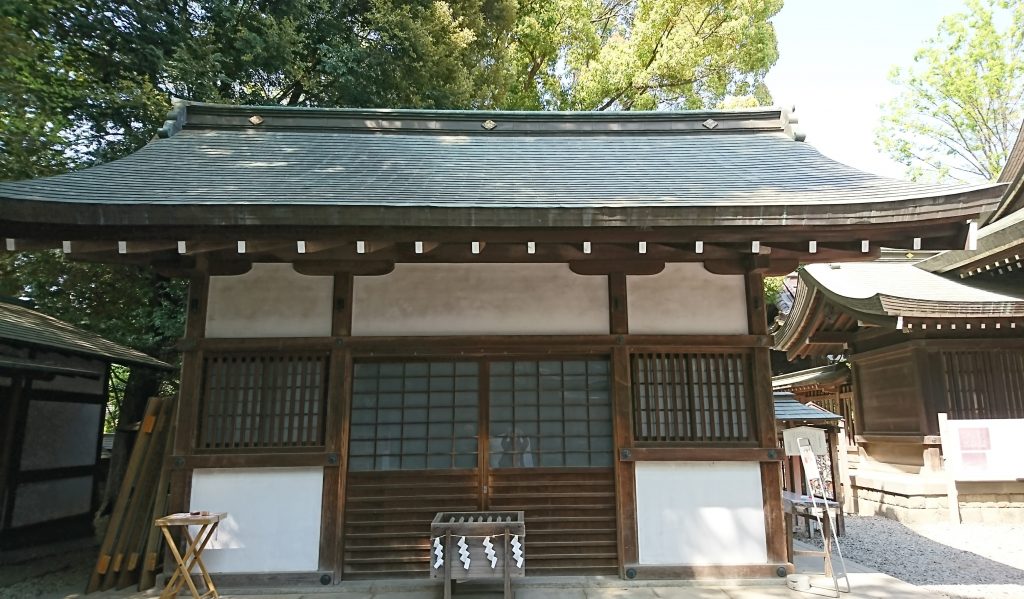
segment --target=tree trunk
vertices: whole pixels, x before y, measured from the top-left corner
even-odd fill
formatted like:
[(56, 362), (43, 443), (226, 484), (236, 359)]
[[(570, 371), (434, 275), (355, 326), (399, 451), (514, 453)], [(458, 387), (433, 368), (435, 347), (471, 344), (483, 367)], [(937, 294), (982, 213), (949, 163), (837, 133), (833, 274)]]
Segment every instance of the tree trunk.
[(95, 522), (98, 536), (102, 537), (102, 532), (118, 495), (137, 434), (140, 421), (143, 417), (148, 399), (158, 393), (161, 381), (161, 373), (149, 368), (133, 367), (130, 373), (122, 400), (112, 449), (108, 474), (102, 501), (96, 515)]

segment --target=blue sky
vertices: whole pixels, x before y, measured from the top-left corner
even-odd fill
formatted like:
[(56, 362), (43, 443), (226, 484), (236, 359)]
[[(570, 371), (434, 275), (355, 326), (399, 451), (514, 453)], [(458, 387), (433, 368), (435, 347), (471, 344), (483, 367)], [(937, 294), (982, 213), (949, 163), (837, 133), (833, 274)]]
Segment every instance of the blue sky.
[(893, 65), (911, 65), (914, 52), (933, 36), (942, 16), (965, 11), (964, 0), (785, 0), (784, 9), (772, 20), (776, 27), (780, 58), (767, 77), (767, 84), (777, 106), (796, 106), (801, 128), (807, 135), (807, 141), (832, 158), (860, 169), (891, 177), (904, 178), (902, 166), (887, 159), (874, 147), (874, 134), (879, 122), (881, 104), (895, 95), (897, 89), (887, 82)]

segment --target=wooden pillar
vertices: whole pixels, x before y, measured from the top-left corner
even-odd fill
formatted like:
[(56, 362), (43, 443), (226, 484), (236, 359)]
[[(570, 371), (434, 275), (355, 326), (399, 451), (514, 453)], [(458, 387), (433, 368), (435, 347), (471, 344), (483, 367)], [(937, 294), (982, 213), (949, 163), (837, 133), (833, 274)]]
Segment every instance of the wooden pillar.
[[(620, 576), (626, 578), (626, 565), (639, 562), (637, 528), (634, 461), (620, 459), (621, 452), (630, 450), (633, 446), (632, 422), (631, 371), (629, 349), (622, 345), (612, 348), (611, 360), (614, 445), (616, 449), (615, 471), (617, 542), (617, 548)], [(609, 329), (611, 334), (628, 334), (628, 305), (626, 276), (621, 273), (613, 273), (608, 276), (609, 290)]]
[(929, 353), (922, 347), (911, 347), (910, 356), (917, 381), (919, 417), (919, 428), (923, 436), (934, 436), (939, 435), (938, 420), (937, 414), (949, 411), (947, 406), (943, 373), (940, 367), (934, 371), (931, 367), (931, 361)]
[[(185, 334), (181, 344), (183, 350), (178, 399), (177, 418), (171, 455), (164, 458), (170, 461), (170, 489), (167, 510), (172, 513), (189, 511), (192, 480), (192, 467), (186, 466), (188, 457), (194, 453), (196, 428), (202, 385), (203, 353), (199, 343), (205, 334), (208, 298), (209, 276), (204, 273), (190, 277), (186, 313)], [(164, 561), (164, 572), (172, 571), (176, 565), (168, 553)]]
[(328, 454), (327, 464), (324, 469), (319, 560), (319, 570), (332, 572), (333, 583), (337, 584), (341, 581), (343, 570), (343, 554), (344, 502), (347, 465), (352, 363), (351, 352), (344, 341), (351, 335), (352, 319), (353, 275), (346, 272), (336, 272), (334, 276), (332, 326), (331, 334), (334, 339), (330, 355), (326, 413), (325, 450)]
[[(781, 464), (777, 461), (760, 463), (768, 560), (772, 563), (782, 563), (787, 561), (785, 529), (781, 498), (782, 484)], [(759, 446), (763, 448), (775, 448), (777, 436), (771, 380), (772, 376), (769, 347), (752, 348), (751, 376)], [(745, 276), (749, 333), (753, 335), (768, 335), (763, 288), (763, 273), (757, 270), (751, 270)]]

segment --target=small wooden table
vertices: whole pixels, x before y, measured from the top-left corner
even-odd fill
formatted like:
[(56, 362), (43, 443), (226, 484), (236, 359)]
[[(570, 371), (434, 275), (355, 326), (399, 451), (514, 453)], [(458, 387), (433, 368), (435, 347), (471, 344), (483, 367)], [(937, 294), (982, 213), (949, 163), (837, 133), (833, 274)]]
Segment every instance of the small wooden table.
[[(220, 596), (201, 558), (202, 553), (221, 521), (227, 517), (227, 512), (213, 513), (203, 513), (198, 514), (182, 513), (172, 514), (156, 520), (155, 525), (160, 528), (175, 559), (177, 567), (161, 595), (161, 599), (169, 599), (177, 595), (183, 586), (187, 585), (194, 599), (219, 599)], [(169, 529), (175, 526), (181, 527), (182, 533), (187, 543), (184, 556), (178, 549)], [(198, 566), (207, 590), (200, 595), (190, 574), (194, 566)], [(189, 530), (188, 526), (200, 526), (198, 533), (193, 537)]]

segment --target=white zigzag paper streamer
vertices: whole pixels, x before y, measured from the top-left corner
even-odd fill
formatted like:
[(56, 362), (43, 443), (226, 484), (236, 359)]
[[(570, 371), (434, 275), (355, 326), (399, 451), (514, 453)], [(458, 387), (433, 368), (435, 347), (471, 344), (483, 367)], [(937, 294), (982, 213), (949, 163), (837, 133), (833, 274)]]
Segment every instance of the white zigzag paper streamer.
[(465, 537), (460, 537), (460, 540), (458, 541), (460, 560), (464, 564), (464, 569), (469, 570), (471, 560), (470, 560), (468, 548)]
[(483, 541), (483, 544), (487, 558), (490, 562), (492, 570), (496, 568), (497, 561), (496, 553), (494, 549), (494, 546), (490, 539), (490, 536), (486, 536)]
[(434, 552), (436, 559), (433, 565), (434, 569), (438, 569), (444, 564), (443, 548), (439, 537), (434, 539)]
[(518, 568), (523, 568), (524, 559), (522, 550), (522, 546), (519, 540), (518, 535), (514, 535), (511, 541), (512, 551), (513, 557), (515, 560)]

